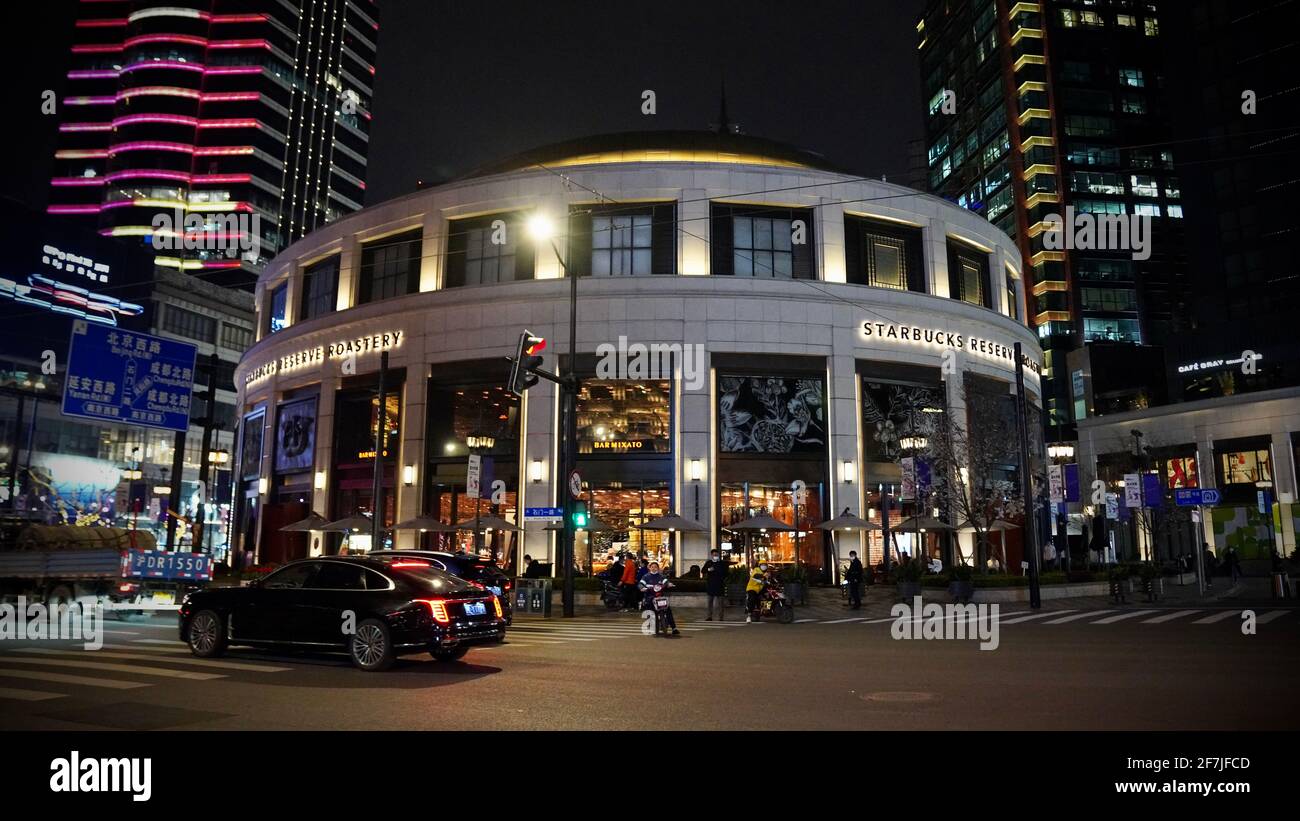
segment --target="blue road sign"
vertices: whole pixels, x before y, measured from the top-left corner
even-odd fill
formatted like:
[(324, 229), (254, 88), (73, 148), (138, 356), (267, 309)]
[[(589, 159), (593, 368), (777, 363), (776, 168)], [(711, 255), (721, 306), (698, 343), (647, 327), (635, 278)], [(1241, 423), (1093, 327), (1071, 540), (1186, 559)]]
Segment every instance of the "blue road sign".
[(1183, 488), (1175, 490), (1175, 501), (1178, 506), (1186, 506), (1213, 505), (1220, 503), (1220, 493), (1217, 489)]
[(563, 518), (563, 508), (555, 507), (539, 507), (537, 508), (525, 508), (525, 519)]
[(187, 430), (195, 373), (196, 346), (189, 344), (77, 319), (73, 324), (68, 363), (65, 376), (62, 409), (63, 415), (180, 431)]

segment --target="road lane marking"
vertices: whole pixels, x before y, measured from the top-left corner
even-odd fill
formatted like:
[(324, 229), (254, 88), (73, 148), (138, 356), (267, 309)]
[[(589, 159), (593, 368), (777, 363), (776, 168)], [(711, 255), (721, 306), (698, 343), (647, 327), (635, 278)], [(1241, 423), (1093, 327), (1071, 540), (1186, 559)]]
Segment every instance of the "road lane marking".
[(1141, 623), (1146, 624), (1155, 624), (1162, 623), (1174, 620), (1184, 616), (1198, 614), (1201, 610), (1182, 610), (1145, 620)]
[(157, 644), (164, 645), (189, 646), (184, 642), (177, 640), (147, 639), (138, 639), (132, 641), (136, 643)]
[(18, 688), (14, 688), (0, 687), (0, 699), (7, 699), (34, 702), (35, 701), (42, 701), (66, 697), (66, 694), (27, 690)]
[(1193, 624), (1207, 624), (1216, 623), (1220, 621), (1240, 615), (1241, 611), (1237, 610), (1230, 610), (1212, 615), (1194, 621)]
[(795, 623), (807, 623), (818, 622), (818, 619), (806, 618), (808, 619), (797, 619)]
[(145, 667), (134, 665), (87, 662), (39, 657), (35, 658), (21, 658), (10, 656), (4, 656), (5, 663), (29, 664), (127, 673), (160, 677), (193, 680), (209, 680), (225, 678), (224, 675), (196, 672), (192, 671)]
[(851, 618), (847, 618), (825, 621), (824, 624), (836, 624), (865, 621), (865, 618), (861, 617), (855, 617)]
[(0, 667), (0, 678), (17, 678), (50, 682), (72, 684), (110, 689), (133, 689), (152, 686), (150, 683), (88, 677), (42, 671), (24, 670), (15, 670)]
[(1126, 619), (1133, 618), (1144, 615), (1149, 615), (1160, 611), (1154, 610), (1140, 610), (1126, 613), (1123, 613), (1093, 622), (1090, 624), (1111, 624)]
[(1256, 618), (1256, 624), (1264, 624), (1272, 621), (1282, 616), (1282, 615), (1295, 611), (1287, 610), (1275, 610), (1267, 613)]
[[(283, 672), (291, 670), (291, 668), (241, 662), (180, 656), (165, 659), (139, 653), (103, 650), (95, 652), (95, 658), (105, 658), (131, 660), (144, 660), (152, 662), (166, 662), (216, 668), (257, 672)], [(71, 650), (67, 651), (37, 648), (33, 648), (23, 652), (47, 655), (70, 656), (79, 656), (88, 651)]]
[(1063, 617), (1046, 621), (1041, 623), (1051, 625), (1068, 623), (1077, 620), (1112, 612), (1114, 611), (1109, 609), (1086, 611)]

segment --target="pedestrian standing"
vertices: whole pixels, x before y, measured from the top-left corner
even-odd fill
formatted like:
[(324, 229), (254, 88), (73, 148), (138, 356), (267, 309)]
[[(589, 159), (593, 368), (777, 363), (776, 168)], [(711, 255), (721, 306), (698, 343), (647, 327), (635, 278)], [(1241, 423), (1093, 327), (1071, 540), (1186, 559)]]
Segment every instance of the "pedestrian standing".
[(624, 596), (624, 612), (635, 610), (639, 596), (637, 585), (639, 576), (637, 563), (629, 553), (624, 560), (621, 580)]
[(1207, 543), (1203, 541), (1203, 572), (1205, 579), (1206, 588), (1212, 587), (1212, 578), (1216, 564), (1216, 560)]
[(708, 607), (706, 621), (712, 621), (715, 601), (717, 602), (718, 621), (724, 621), (725, 587), (728, 568), (728, 562), (722, 559), (719, 549), (715, 548), (711, 553), (703, 568), (702, 573), (706, 581), (707, 607)]
[(1239, 558), (1235, 547), (1229, 547), (1227, 553), (1226, 560), (1230, 575), (1231, 582), (1235, 585), (1238, 580), (1242, 577)]
[(863, 566), (857, 555), (856, 551), (850, 551), (850, 562), (845, 577), (848, 585), (849, 605), (850, 609), (859, 609), (861, 605), (861, 586), (863, 579)]

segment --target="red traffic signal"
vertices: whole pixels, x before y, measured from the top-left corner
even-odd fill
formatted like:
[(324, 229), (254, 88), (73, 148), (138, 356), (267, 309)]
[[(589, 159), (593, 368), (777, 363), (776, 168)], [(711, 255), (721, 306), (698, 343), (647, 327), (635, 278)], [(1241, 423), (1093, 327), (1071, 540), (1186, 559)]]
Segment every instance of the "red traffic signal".
[(539, 377), (531, 371), (543, 365), (543, 358), (539, 353), (545, 348), (546, 340), (526, 330), (520, 335), (511, 371), (508, 386), (511, 391), (518, 396), (522, 396), (525, 391), (537, 383)]

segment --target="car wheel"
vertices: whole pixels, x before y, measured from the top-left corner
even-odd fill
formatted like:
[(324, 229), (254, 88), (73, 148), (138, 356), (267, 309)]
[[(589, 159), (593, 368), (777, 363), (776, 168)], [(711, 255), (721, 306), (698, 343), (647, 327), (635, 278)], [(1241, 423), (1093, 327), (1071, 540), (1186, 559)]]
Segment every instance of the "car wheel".
[(202, 610), (191, 619), (188, 629), (187, 641), (193, 655), (204, 658), (216, 657), (224, 654), (227, 644), (227, 639), (224, 620), (219, 613), (212, 610)]
[(388, 627), (385, 623), (377, 619), (366, 619), (359, 624), (349, 641), (349, 654), (354, 665), (365, 671), (381, 671), (391, 666), (395, 658), (395, 653)]
[(461, 645), (445, 649), (441, 648), (430, 651), (431, 655), (435, 660), (443, 662), (457, 660), (464, 657), (468, 651), (468, 646)]

